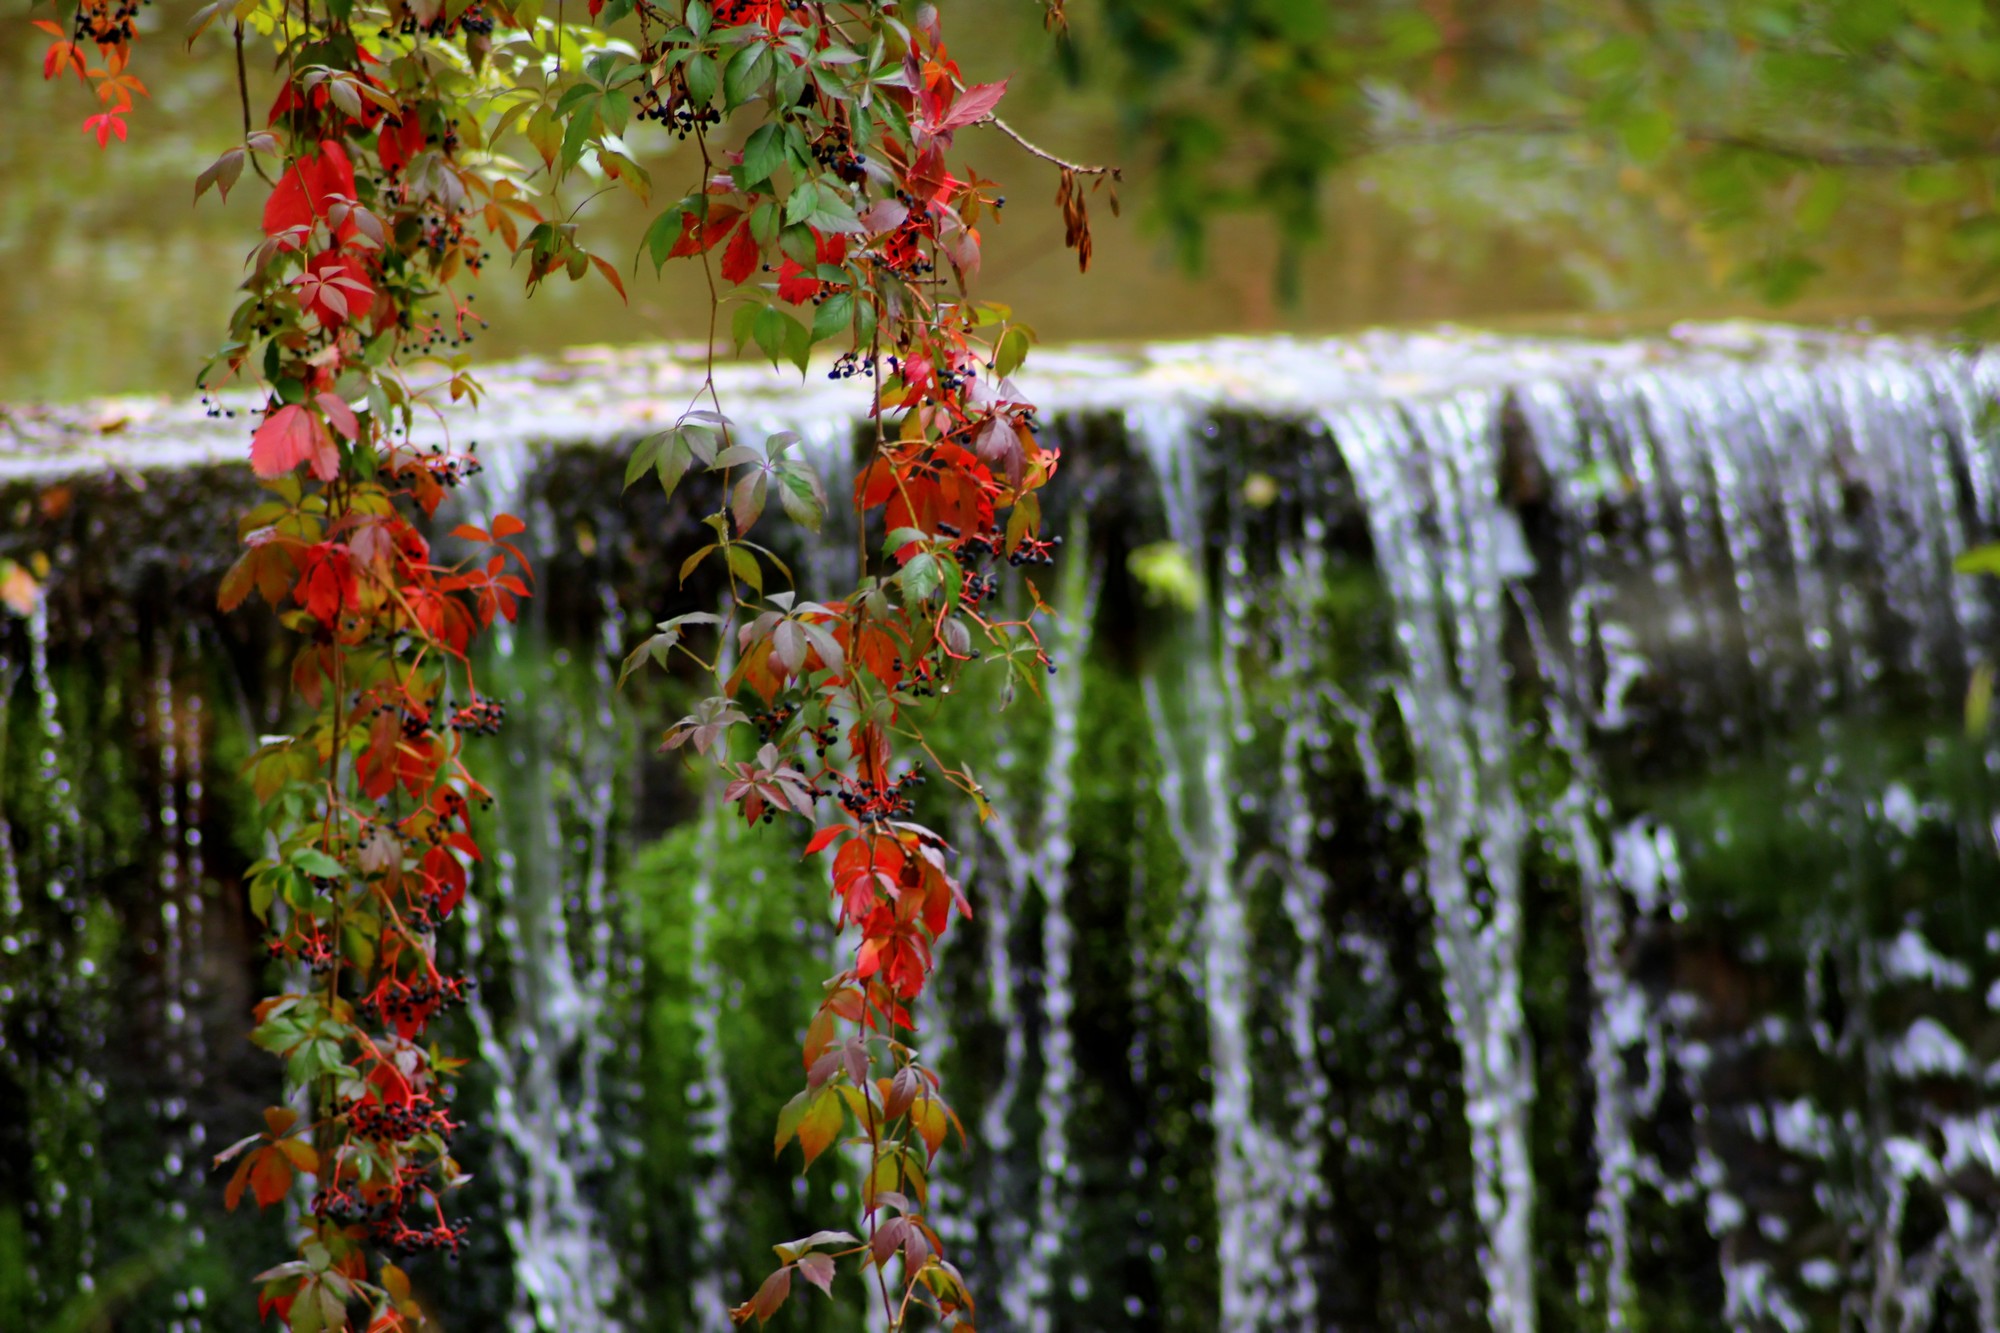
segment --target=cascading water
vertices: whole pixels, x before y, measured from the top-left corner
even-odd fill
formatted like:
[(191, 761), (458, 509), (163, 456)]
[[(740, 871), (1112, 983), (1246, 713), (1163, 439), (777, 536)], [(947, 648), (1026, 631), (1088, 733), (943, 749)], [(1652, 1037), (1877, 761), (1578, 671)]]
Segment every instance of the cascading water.
[(1426, 838), (1422, 885), (1430, 904), (1446, 1005), (1457, 1038), (1474, 1163), (1476, 1209), (1486, 1234), (1483, 1256), (1496, 1331), (1526, 1333), (1535, 1327), (1534, 1264), (1531, 1235), (1534, 1183), (1527, 1128), (1535, 1090), (1521, 980), (1521, 845), (1527, 833), (1511, 770), (1513, 726), (1506, 696), (1509, 670), (1502, 653), (1506, 582), (1531, 572), (1517, 518), (1499, 502), (1498, 396), (1474, 391), (1429, 404), (1348, 406), (1327, 421), (1363, 497), (1379, 567), (1395, 602), (1406, 675), (1396, 688), (1398, 708), (1416, 758), (1415, 806)]
[[(1989, 588), (1950, 572), (1953, 555), (2000, 529), (2000, 447), (1987, 427), (2000, 361), (1927, 345), (1720, 328), (1618, 346), (1424, 334), (1048, 356), (1038, 398), (1065, 437), (1055, 678), (993, 723), (973, 682), (939, 719), (999, 807), (985, 829), (958, 822), (976, 915), (923, 1022), (974, 1140), (938, 1163), (986, 1330), (1714, 1327), (2000, 1330), (2000, 1143), (1987, 1068), (2000, 1044), (2000, 901), (1992, 900), (2000, 771), (1958, 720), (1968, 669), (1994, 652)], [(792, 1187), (769, 1161), (769, 1122), (796, 1082), (796, 1025), (832, 955), (821, 883), (784, 830), (725, 831), (675, 758), (641, 762), (638, 740), (682, 701), (674, 682), (614, 701), (609, 672), (639, 624), (714, 602), (674, 582), (691, 523), (656, 494), (619, 496), (620, 441), (689, 397), (699, 375), (619, 353), (499, 384), (479, 425), (488, 470), (472, 510), (524, 512), (543, 593), (479, 673), (511, 715), (488, 754), (500, 807), (461, 946), (483, 986), (470, 1015), (473, 1206), (490, 1235), (469, 1283), (420, 1268), (419, 1283), (471, 1325), (584, 1330), (716, 1327), (768, 1268), (772, 1226), (836, 1224), (854, 1208), (834, 1158)], [(0, 624), (0, 1113), (0, 1212), (0, 1325), (130, 1308), (137, 1327), (240, 1328), (229, 1255), (273, 1240), (191, 1179), (215, 1137), (273, 1095), (255, 1053), (236, 1060), (256, 929), (241, 918), (233, 765), (259, 730), (280, 730), (264, 647), (205, 609), (213, 594), (162, 549), (93, 564), (120, 491), (72, 482), (72, 513), (9, 537), (55, 557), (49, 592), (27, 618)], [(860, 395), (818, 387), (787, 397), (732, 369), (748, 436), (796, 432), (841, 512)], [(859, 536), (836, 520), (786, 554), (811, 592), (852, 579)], [(54, 463), (0, 454), (32, 517)], [(1175, 551), (1169, 587), (1148, 585), (1136, 547)], [(827, 1329), (859, 1328), (858, 1300), (816, 1307)], [(138, 1043), (158, 1054), (155, 1084), (120, 1059)], [(192, 429), (138, 417), (128, 445)], [(36, 1288), (20, 1295), (4, 1278), (16, 1253)]]

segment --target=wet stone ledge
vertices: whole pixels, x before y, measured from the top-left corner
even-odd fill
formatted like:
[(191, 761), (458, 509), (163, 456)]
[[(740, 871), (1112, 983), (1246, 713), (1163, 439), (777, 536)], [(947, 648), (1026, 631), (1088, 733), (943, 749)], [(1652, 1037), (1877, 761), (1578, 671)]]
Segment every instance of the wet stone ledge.
[[(1532, 404), (1663, 371), (1726, 380), (1753, 366), (1787, 366), (1809, 376), (1822, 363), (1947, 356), (1925, 343), (1757, 325), (1691, 325), (1658, 337), (1614, 342), (1518, 338), (1452, 330), (1320, 340), (1230, 339), (1199, 343), (1038, 352), (1020, 384), (1065, 452), (1062, 483), (1050, 493), (1052, 527), (1060, 530), (1070, 506), (1085, 505), (1095, 529), (1139, 546), (1163, 534), (1158, 460), (1133, 441), (1168, 428), (1206, 437), (1197, 451), (1205, 496), (1265, 496), (1266, 524), (1294, 533), (1315, 517), (1336, 549), (1367, 555), (1366, 519), (1337, 450), (1327, 447), (1327, 412), (1342, 405), (1416, 403), (1459, 395), (1500, 395), (1505, 446), (1496, 488), (1536, 531), (1549, 529), (1551, 508), (1576, 508), (1577, 459), (1548, 456)], [(235, 415), (212, 419), (192, 399), (124, 398), (67, 406), (0, 405), (0, 555), (50, 562), (53, 619), (113, 620), (172, 605), (183, 615), (211, 605), (214, 585), (235, 554), (234, 521), (256, 489), (244, 464), (255, 403), (242, 394), (219, 402)], [(484, 368), (480, 406), (449, 405), (414, 431), (419, 446), (450, 439), (474, 442), (487, 470), (474, 505), (534, 504), (557, 539), (540, 552), (558, 577), (579, 565), (600, 578), (619, 550), (649, 567), (693, 536), (698, 503), (663, 505), (654, 493), (623, 494), (623, 460), (630, 446), (705, 398), (703, 367), (687, 348), (581, 348), (555, 358)], [(738, 425), (751, 434), (796, 430), (835, 482), (861, 446), (869, 396), (865, 381), (829, 382), (819, 363), (804, 378), (738, 362), (715, 367), (715, 391)], [(1637, 503), (1597, 507), (1602, 525), (1615, 530)]]

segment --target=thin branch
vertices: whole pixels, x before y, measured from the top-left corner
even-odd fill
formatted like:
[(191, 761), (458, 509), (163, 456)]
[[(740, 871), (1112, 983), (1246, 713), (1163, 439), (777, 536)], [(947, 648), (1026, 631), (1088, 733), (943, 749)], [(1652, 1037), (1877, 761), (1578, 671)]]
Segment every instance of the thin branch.
[(1122, 169), (1114, 166), (1086, 165), (1069, 161), (1051, 153), (1025, 138), (998, 116), (990, 115), (972, 123), (976, 125), (992, 125), (1031, 155), (1074, 175), (1108, 176), (1115, 181), (1122, 180)]
[(239, 95), (246, 154), (256, 174), (268, 184), (274, 184), (255, 153), (249, 149), (249, 142), (252, 132), (252, 121), (247, 82), (244, 46), (244, 24), (239, 20), (234, 24), (234, 48), (237, 86)]
[[(1866, 145), (1820, 144), (1697, 126), (1684, 130), (1681, 137), (1690, 143), (1755, 152), (1812, 165), (1854, 168), (1904, 168), (2000, 157), (2000, 139), (1953, 149), (1905, 145)], [(1480, 138), (1564, 136), (1586, 133), (1584, 122), (1574, 117), (1546, 116), (1514, 121), (1447, 123), (1367, 135), (1360, 146), (1362, 152), (1385, 152), (1408, 148), (1439, 146)]]

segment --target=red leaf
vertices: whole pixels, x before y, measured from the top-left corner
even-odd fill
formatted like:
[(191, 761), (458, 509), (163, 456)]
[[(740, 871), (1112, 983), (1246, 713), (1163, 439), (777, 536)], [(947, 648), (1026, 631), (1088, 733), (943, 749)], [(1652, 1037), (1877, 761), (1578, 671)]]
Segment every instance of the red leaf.
[(972, 86), (961, 93), (949, 111), (938, 123), (938, 130), (948, 130), (972, 124), (989, 116), (1006, 91), (1007, 79), (997, 83)]
[(293, 1176), (293, 1168), (288, 1159), (274, 1146), (266, 1146), (247, 1159), (250, 1189), (261, 1208), (267, 1208), (281, 1201), (289, 1191)]
[[(784, 1267), (771, 1274), (760, 1287), (750, 1303), (750, 1308), (762, 1325), (783, 1305), (789, 1294), (790, 1284), (790, 1267)], [(602, 0), (592, 0), (593, 5), (601, 4)]]
[(357, 441), (360, 437), (360, 429), (357, 417), (347, 402), (336, 394), (329, 392), (323, 392), (315, 396), (315, 401), (326, 415), (328, 421), (346, 438)]
[(831, 1257), (817, 1251), (801, 1256), (797, 1264), (798, 1271), (807, 1281), (830, 1296), (832, 1283), (836, 1273), (836, 1261)]
[(730, 205), (710, 204), (705, 221), (690, 213), (685, 217), (681, 236), (669, 252), (669, 257), (690, 256), (712, 248), (726, 238), (742, 216), (742, 210)]
[(366, 267), (356, 257), (329, 250), (313, 257), (302, 276), (297, 281), (301, 304), (329, 328), (337, 327), (372, 307), (375, 300), (375, 291), (369, 280)]
[(82, 122), (85, 133), (94, 133), (100, 148), (108, 147), (108, 141), (114, 134), (119, 141), (124, 142), (127, 136), (127, 127), (121, 111), (113, 110), (89, 116)]
[(384, 171), (393, 172), (399, 170), (425, 148), (425, 137), (421, 118), (414, 110), (407, 110), (395, 122), (383, 122), (378, 135), (378, 156)]
[(255, 475), (268, 479), (289, 474), (301, 463), (310, 463), (313, 475), (324, 482), (338, 475), (339, 461), (338, 451), (322, 422), (303, 406), (291, 403), (272, 412), (256, 430), (251, 447), (251, 459)]
[[(355, 197), (355, 180), (352, 165), (341, 143), (333, 140), (322, 141), (316, 154), (292, 162), (276, 185), (265, 205), (262, 222), (264, 233), (274, 238), (298, 228), (307, 228), (326, 215), (333, 195), (352, 201)], [(336, 229), (336, 239), (343, 243), (352, 239), (358, 229), (350, 217)], [(299, 232), (287, 238), (283, 248), (291, 248), (302, 243)]]
[(589, 260), (615, 289), (623, 301), (629, 302), (624, 285), (615, 267), (600, 256), (588, 255)]
[[(45, 79), (51, 80), (59, 78), (66, 69), (74, 68), (80, 80), (86, 78), (86, 64), (82, 53), (74, 43), (64, 40), (51, 44), (44, 56), (43, 66)], [(45, 26), (60, 35), (61, 29), (49, 24)]]
[(820, 829), (813, 836), (802, 854), (802, 858), (814, 855), (823, 850), (838, 838), (851, 831), (846, 825), (833, 824)]
[(777, 288), (780, 299), (793, 304), (803, 304), (819, 294), (822, 283), (795, 261), (786, 259), (780, 270)]
[(720, 271), (723, 277), (732, 284), (739, 284), (747, 280), (756, 270), (761, 253), (761, 249), (751, 228), (746, 226), (737, 230), (723, 258)]

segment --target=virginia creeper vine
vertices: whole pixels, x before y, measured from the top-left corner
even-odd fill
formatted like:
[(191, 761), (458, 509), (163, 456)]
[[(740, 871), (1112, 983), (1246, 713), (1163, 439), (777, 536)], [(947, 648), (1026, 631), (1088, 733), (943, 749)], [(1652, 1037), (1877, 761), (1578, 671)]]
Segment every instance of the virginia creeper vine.
[[(983, 656), (1033, 686), (1050, 664), (1029, 621), (1042, 604), (1032, 584), (1002, 612), (1002, 571), (1048, 563), (1037, 495), (1058, 464), (1013, 378), (1033, 338), (1003, 307), (968, 300), (984, 221), (1001, 207), (992, 183), (946, 164), (955, 132), (989, 123), (1056, 169), (1069, 244), (1089, 262), (1085, 180), (1116, 175), (1046, 154), (993, 116), (1005, 84), (966, 85), (930, 6), (779, 0), (216, 0), (197, 14), (189, 43), (221, 24), (241, 96), (244, 137), (197, 177), (196, 194), (231, 191), (250, 166), (269, 188), (230, 335), (199, 381), (206, 391), (245, 381), (264, 392), (249, 458), (269, 497), (240, 518), (243, 552), (220, 588), (226, 610), (260, 593), (299, 638), (291, 689), (309, 712), (296, 734), (267, 740), (248, 765), (271, 851), (250, 870), (251, 904), (298, 985), (257, 1005), (254, 1042), (281, 1057), (297, 1106), (271, 1106), (262, 1129), (220, 1154), (231, 1208), (247, 1192), (266, 1208), (309, 1181), (296, 1256), (261, 1274), (261, 1311), (299, 1332), (430, 1328), (396, 1259), (463, 1244), (445, 1202), (464, 1176), (452, 1155), (451, 1059), (423, 1038), (468, 982), (439, 968), (436, 943), (481, 861), (470, 812), (491, 800), (471, 761), (506, 709), (478, 687), (472, 649), (496, 618), (513, 619), (533, 580), (511, 515), (453, 528), (447, 558), (432, 541), (439, 505), (480, 466), (471, 446), (415, 444), (419, 418), (480, 392), (461, 349), (476, 321), (460, 288), (495, 240), (537, 282), (598, 272), (624, 295), (618, 267), (584, 247), (563, 187), (579, 175), (650, 196), (652, 181), (628, 146), (649, 125), (692, 145), (700, 173), (646, 234), (644, 257), (699, 261), (713, 297), (710, 360), (725, 307), (734, 344), (806, 371), (815, 345), (834, 345), (833, 379), (862, 379), (870, 437), (852, 496), (867, 574), (844, 598), (805, 601), (759, 530), (768, 502), (817, 531), (829, 497), (790, 436), (744, 440), (713, 389), (631, 456), (626, 485), (655, 474), (670, 494), (692, 468), (719, 474), (723, 500), (680, 578), (713, 564), (728, 588), (720, 610), (663, 621), (624, 667), (686, 655), (717, 691), (664, 738), (726, 768), (724, 796), (753, 825), (786, 814), (816, 825), (804, 853), (829, 854), (833, 910), (855, 947), (806, 1028), (803, 1088), (780, 1115), (777, 1149), (797, 1140), (807, 1167), (848, 1134), (864, 1149), (863, 1237), (832, 1228), (776, 1247), (780, 1264), (733, 1316), (768, 1320), (798, 1278), (828, 1290), (843, 1261), (865, 1272), (890, 1331), (927, 1309), (943, 1325), (969, 1327), (974, 1302), (927, 1215), (931, 1165), (957, 1119), (915, 1045), (911, 1014), (952, 914), (970, 912), (942, 837), (912, 821), (911, 788), (933, 769), (983, 805), (976, 782), (936, 760), (911, 711)], [(102, 106), (84, 124), (102, 147), (123, 139), (143, 85), (128, 70), (137, 0), (84, 0), (52, 23), (44, 74), (92, 85)], [(278, 91), (259, 117), (244, 52), (252, 37), (273, 53)]]

